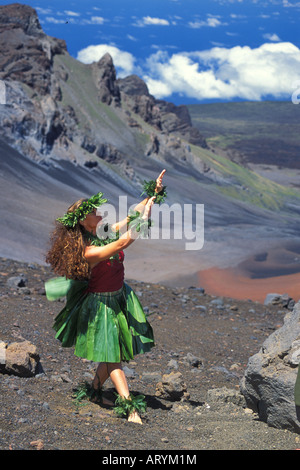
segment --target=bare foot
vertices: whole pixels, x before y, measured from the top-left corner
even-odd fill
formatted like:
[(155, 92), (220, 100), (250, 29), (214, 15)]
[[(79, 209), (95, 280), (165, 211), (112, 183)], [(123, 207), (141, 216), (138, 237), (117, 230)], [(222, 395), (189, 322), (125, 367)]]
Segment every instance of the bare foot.
[(133, 411), (128, 417), (128, 422), (132, 422), (140, 424), (142, 424), (142, 421), (139, 415), (136, 411)]

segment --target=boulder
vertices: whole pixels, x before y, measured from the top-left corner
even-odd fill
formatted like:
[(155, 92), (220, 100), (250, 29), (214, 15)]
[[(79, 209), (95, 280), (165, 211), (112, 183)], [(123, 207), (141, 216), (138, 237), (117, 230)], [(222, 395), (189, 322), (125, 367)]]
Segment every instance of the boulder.
[(182, 374), (179, 372), (172, 372), (169, 374), (163, 374), (161, 382), (157, 382), (156, 389), (156, 396), (157, 396), (169, 399), (172, 401), (179, 401), (179, 400), (183, 401), (189, 398), (189, 394), (187, 391), (186, 385), (183, 381)]
[(245, 399), (243, 395), (238, 391), (236, 390), (226, 388), (228, 387), (223, 387), (221, 388), (215, 389), (211, 389), (207, 391), (207, 397), (206, 402), (209, 404), (213, 403), (217, 403), (226, 404), (231, 403), (237, 406), (245, 407)]
[(37, 374), (41, 370), (40, 363), (40, 358), (37, 352), (36, 346), (28, 341), (24, 341), (20, 342), (15, 342), (11, 343), (6, 347), (5, 364), (5, 371), (11, 374), (23, 377), (31, 377)]
[(277, 428), (286, 429), (300, 433), (299, 411), (295, 404), (294, 392), (297, 375), (300, 356), (300, 302), (298, 302), (292, 311), (285, 316), (283, 326), (272, 333), (266, 340), (259, 351), (249, 359), (245, 373), (240, 385), (241, 392), (244, 396), (248, 407), (258, 413), (260, 419), (272, 426)]
[(192, 367), (199, 368), (204, 365), (204, 359), (195, 356), (191, 353), (188, 353), (183, 359), (183, 361), (187, 364)]
[(283, 295), (275, 293), (269, 293), (271, 294), (267, 294), (264, 303), (264, 305), (277, 305), (283, 308), (288, 308), (286, 309), (292, 310), (295, 304), (295, 301), (287, 294), (283, 294)]
[(18, 276), (14, 276), (7, 279), (7, 286), (11, 288), (25, 287), (27, 283), (27, 278), (22, 275)]

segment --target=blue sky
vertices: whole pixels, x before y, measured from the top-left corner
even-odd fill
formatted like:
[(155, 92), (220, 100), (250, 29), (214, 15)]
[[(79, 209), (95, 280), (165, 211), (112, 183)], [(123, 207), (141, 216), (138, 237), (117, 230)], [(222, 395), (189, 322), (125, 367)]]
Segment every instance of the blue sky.
[(86, 63), (99, 60), (106, 51), (112, 55), (119, 78), (135, 73), (145, 80), (151, 93), (157, 98), (172, 101), (178, 104), (214, 101), (257, 100), (268, 99), (290, 99), (293, 92), (300, 84), (300, 38), (299, 33), (300, 1), (276, 0), (116, 0), (33, 0), (27, 3), (37, 10), (43, 29), (48, 35), (65, 39), (69, 53), (74, 57)]

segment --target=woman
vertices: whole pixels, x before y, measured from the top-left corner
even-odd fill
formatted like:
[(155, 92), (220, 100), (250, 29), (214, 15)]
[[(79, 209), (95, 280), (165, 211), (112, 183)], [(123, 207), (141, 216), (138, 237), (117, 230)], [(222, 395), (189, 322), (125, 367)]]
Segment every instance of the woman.
[[(116, 389), (118, 396), (116, 401), (119, 414), (127, 414), (129, 421), (142, 423), (138, 412), (145, 409), (144, 396), (134, 397), (130, 394), (126, 378), (121, 365), (121, 361), (129, 361), (137, 354), (149, 351), (154, 345), (153, 333), (138, 299), (131, 288), (124, 281), (124, 250), (131, 245), (144, 228), (148, 228), (151, 209), (154, 202), (161, 203), (166, 193), (162, 181), (166, 170), (163, 170), (156, 181), (145, 182), (144, 189), (148, 197), (136, 206), (134, 214), (111, 226), (103, 225), (102, 216), (96, 213), (96, 208), (107, 202), (100, 193), (87, 200), (81, 199), (71, 206), (62, 218), (57, 219), (58, 223), (52, 237), (51, 247), (46, 256), (46, 261), (60, 277), (46, 282), (46, 292), (49, 300), (53, 300), (64, 295), (68, 296), (65, 307), (55, 318), (54, 327), (56, 335), (64, 347), (75, 346), (74, 355), (99, 363), (91, 389), (90, 397), (101, 396), (101, 388), (106, 380), (110, 377)], [(98, 238), (99, 227), (105, 235)], [(102, 404), (113, 404), (102, 398)], [(86, 387), (84, 393), (89, 393)]]

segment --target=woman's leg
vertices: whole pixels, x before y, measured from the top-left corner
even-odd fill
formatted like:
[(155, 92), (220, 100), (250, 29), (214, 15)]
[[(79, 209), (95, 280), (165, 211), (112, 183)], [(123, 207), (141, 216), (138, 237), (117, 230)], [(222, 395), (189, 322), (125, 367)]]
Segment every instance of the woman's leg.
[(106, 363), (99, 363), (99, 364), (96, 371), (94, 381), (93, 379), (93, 384), (94, 388), (97, 388), (102, 386), (109, 376), (108, 368)]
[(121, 363), (99, 363), (93, 382), (94, 389), (102, 386), (106, 380), (110, 377), (119, 395), (123, 397), (128, 398), (129, 394), (129, 391), (127, 382), (126, 377), (122, 368)]
[[(96, 389), (102, 386), (106, 380), (110, 377), (117, 392), (121, 397), (129, 399), (130, 395), (129, 390), (125, 374), (122, 368), (121, 363), (99, 363), (96, 372), (95, 377), (93, 381), (93, 387)], [(132, 412), (128, 418), (128, 421), (139, 423), (142, 423), (141, 419), (137, 412)], [(113, 405), (113, 403), (103, 398), (103, 404)]]
[[(107, 363), (109, 375), (116, 389), (118, 394), (123, 398), (130, 398), (130, 394), (125, 374), (121, 367), (121, 363)], [(134, 422), (142, 424), (141, 418), (136, 411), (135, 411), (128, 416), (128, 421)]]
[[(96, 371), (95, 376), (93, 380), (93, 386), (95, 390), (100, 389), (104, 383), (109, 377), (109, 375), (108, 368), (106, 363), (99, 363), (99, 364)], [(114, 404), (112, 401), (102, 397), (102, 401), (104, 405), (113, 406)]]
[(125, 374), (122, 368), (121, 363), (108, 363), (107, 366), (108, 372), (111, 379), (119, 395), (124, 398), (128, 398), (129, 396), (129, 390)]

